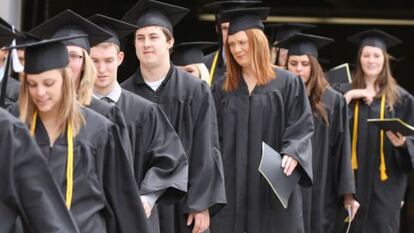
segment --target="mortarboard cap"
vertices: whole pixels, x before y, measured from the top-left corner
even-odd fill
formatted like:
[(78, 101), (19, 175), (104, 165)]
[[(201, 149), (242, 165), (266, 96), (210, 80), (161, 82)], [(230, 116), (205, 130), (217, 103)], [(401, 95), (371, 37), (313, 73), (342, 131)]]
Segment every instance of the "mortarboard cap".
[(243, 30), (252, 29), (257, 29), (264, 30), (264, 26), (263, 22), (267, 17), (271, 9), (267, 7), (258, 7), (256, 8), (243, 8), (224, 11), (222, 15), (224, 18), (228, 18), (230, 23), (228, 34), (231, 35)]
[(31, 33), (27, 32), (21, 32), (21, 37), (20, 35), (17, 39), (16, 37), (16, 45), (25, 44), (38, 41), (41, 39), (39, 37)]
[(227, 1), (217, 1), (203, 5), (203, 8), (214, 12), (216, 16), (219, 15), (220, 21), (221, 23), (230, 21), (229, 20), (229, 19), (222, 16), (221, 12), (228, 10), (248, 7), (251, 6), (262, 3), (262, 1), (246, 0), (229, 0)]
[(174, 46), (172, 56), (172, 60), (173, 64), (180, 66), (184, 66), (190, 64), (203, 63), (204, 54), (202, 50), (213, 46), (215, 46), (219, 43), (213, 42), (184, 42), (186, 43), (181, 43)]
[(371, 46), (380, 48), (386, 51), (388, 50), (386, 49), (397, 45), (403, 42), (399, 39), (383, 31), (376, 29), (371, 29), (369, 30), (363, 31), (355, 34), (349, 37), (348, 38), (349, 41), (357, 45), (359, 45), (359, 47), (367, 46)]
[(111, 33), (112, 37), (106, 40), (105, 42), (108, 42), (116, 44), (120, 47), (120, 41), (119, 39), (124, 37), (133, 32), (138, 28), (134, 25), (103, 15), (99, 14), (96, 14), (92, 16), (87, 19), (101, 27), (107, 31)]
[(381, 129), (385, 131), (392, 131), (393, 133), (397, 133), (397, 132), (403, 135), (404, 136), (410, 136), (414, 135), (414, 127), (405, 122), (398, 118), (387, 118), (385, 119), (368, 119), (367, 122), (375, 125)]
[(66, 45), (71, 45), (80, 47), (84, 49), (89, 53), (90, 47), (98, 44), (110, 38), (111, 34), (102, 28), (91, 22), (85, 18), (68, 9), (32, 29), (30, 32), (43, 38), (58, 38), (70, 36), (83, 35), (87, 33), (88, 37), (83, 37), (71, 40), (62, 41)]
[(295, 23), (282, 23), (284, 24), (279, 24), (269, 25), (269, 27), (274, 28), (272, 29), (276, 31), (276, 35), (273, 42), (272, 43), (276, 41), (281, 41), (287, 38), (303, 31), (307, 29), (316, 28), (316, 25), (309, 24)]
[(318, 58), (318, 49), (319, 49), (333, 42), (334, 40), (330, 38), (314, 35), (308, 34), (298, 33), (279, 42), (277, 47), (288, 49), (288, 55), (311, 55)]
[(291, 194), (295, 188), (300, 178), (300, 174), (296, 168), (290, 176), (286, 176), (283, 171), (283, 168), (281, 167), (282, 159), (281, 155), (268, 145), (264, 142), (262, 142), (262, 156), (261, 161), (259, 167), (260, 172), (267, 181), (285, 209), (286, 207), (287, 209), (289, 200)]
[(62, 43), (65, 41), (87, 36), (85, 33), (84, 35), (80, 35), (63, 37), (59, 38), (47, 39), (35, 42), (32, 42), (10, 47), (9, 49), (17, 48), (25, 48), (25, 65), (24, 69), (25, 73), (30, 74), (38, 74), (49, 70), (56, 69), (64, 68), (68, 65), (69, 61), (68, 52), (66, 46)]
[(167, 28), (173, 35), (173, 26), (177, 24), (189, 11), (189, 9), (182, 7), (169, 4), (153, 0), (140, 0), (126, 13), (122, 19), (127, 22), (135, 25), (139, 28), (150, 26), (159, 26)]
[(15, 39), (17, 36), (18, 38), (18, 34), (13, 32), (12, 30), (8, 28), (3, 26), (4, 25), (0, 25), (0, 48), (4, 46), (9, 46), (13, 39)]

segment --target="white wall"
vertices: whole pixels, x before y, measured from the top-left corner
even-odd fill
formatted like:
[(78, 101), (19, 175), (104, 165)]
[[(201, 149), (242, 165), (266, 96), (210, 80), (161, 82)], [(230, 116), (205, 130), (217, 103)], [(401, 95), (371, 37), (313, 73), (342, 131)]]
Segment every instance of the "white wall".
[(20, 30), (21, 29), (22, 13), (22, 0), (0, 0), (0, 17), (1, 17), (8, 22), (16, 27), (16, 29)]

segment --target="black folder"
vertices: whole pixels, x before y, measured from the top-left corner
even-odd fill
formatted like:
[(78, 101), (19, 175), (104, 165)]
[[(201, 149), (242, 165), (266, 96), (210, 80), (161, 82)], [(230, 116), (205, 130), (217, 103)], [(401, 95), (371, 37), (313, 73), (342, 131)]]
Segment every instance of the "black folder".
[(377, 126), (381, 129), (387, 131), (389, 130), (395, 133), (397, 133), (398, 132), (404, 136), (409, 136), (414, 135), (414, 127), (406, 123), (400, 119), (398, 118), (387, 118), (383, 119), (368, 119), (367, 122), (373, 124)]
[(280, 201), (284, 208), (287, 208), (289, 200), (291, 194), (295, 188), (300, 178), (300, 174), (297, 166), (294, 171), (290, 176), (286, 176), (283, 172), (283, 168), (281, 166), (282, 158), (280, 154), (274, 150), (264, 142), (262, 142), (262, 156), (261, 161), (259, 167), (260, 172), (267, 181), (270, 186)]
[(349, 65), (348, 63), (344, 63), (344, 64), (337, 66), (333, 68), (326, 72), (326, 77), (328, 81), (331, 85), (337, 84), (341, 84), (350, 83), (352, 82)]

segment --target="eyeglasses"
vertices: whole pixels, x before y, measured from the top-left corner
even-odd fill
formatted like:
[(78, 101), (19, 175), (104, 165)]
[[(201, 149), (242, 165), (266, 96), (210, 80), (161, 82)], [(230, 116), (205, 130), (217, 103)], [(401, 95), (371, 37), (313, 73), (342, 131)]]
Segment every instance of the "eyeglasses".
[(83, 56), (82, 55), (74, 54), (69, 54), (69, 60), (72, 62), (77, 62), (83, 59)]

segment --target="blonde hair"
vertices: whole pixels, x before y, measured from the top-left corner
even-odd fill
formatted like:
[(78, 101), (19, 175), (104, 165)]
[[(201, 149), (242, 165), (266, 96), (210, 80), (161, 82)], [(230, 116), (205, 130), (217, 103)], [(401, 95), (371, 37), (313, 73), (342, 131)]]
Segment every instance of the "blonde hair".
[[(270, 60), (270, 52), (267, 38), (262, 30), (256, 29), (249, 29), (244, 31), (247, 35), (249, 47), (249, 55), (253, 63), (253, 67), (257, 81), (257, 85), (261, 86), (269, 83), (272, 79), (276, 78), (276, 74), (273, 69)], [(242, 68), (236, 61), (231, 53), (229, 46), (225, 46), (225, 52), (227, 60), (227, 75), (225, 79), (223, 89), (226, 91), (230, 91), (234, 90), (238, 88), (240, 83)]]
[[(66, 125), (70, 122), (72, 126), (73, 134), (75, 136), (79, 133), (80, 129), (84, 124), (85, 122), (84, 118), (81, 113), (79, 104), (76, 100), (76, 94), (73, 81), (67, 68), (59, 69), (63, 80), (62, 85), (62, 91), (61, 93), (62, 97), (58, 107), (59, 116), (58, 131), (59, 135), (63, 134), (66, 129)], [(37, 109), (34, 103), (30, 94), (27, 79), (27, 73), (22, 78), (20, 86), (19, 101), (19, 108), (20, 114), (19, 119), (24, 122), (30, 127), (32, 122), (34, 113)]]
[[(398, 89), (397, 81), (393, 78), (391, 70), (390, 63), (391, 56), (385, 51), (382, 49), (380, 50), (383, 52), (384, 60), (384, 65), (382, 70), (375, 81), (374, 85), (379, 87), (379, 91), (376, 96), (379, 97), (385, 95), (389, 109), (392, 110), (397, 102), (400, 96)], [(362, 69), (360, 58), (362, 54), (363, 47), (361, 47), (358, 52), (357, 62), (356, 66), (356, 70), (352, 82), (352, 89), (361, 89), (365, 88), (364, 72)]]
[(87, 106), (91, 104), (92, 98), (94, 85), (97, 73), (96, 68), (92, 60), (88, 54), (84, 49), (82, 49), (83, 57), (83, 66), (82, 64), (83, 69), (81, 73), (81, 75), (79, 85), (77, 92), (77, 99), (79, 103), (85, 106)]

